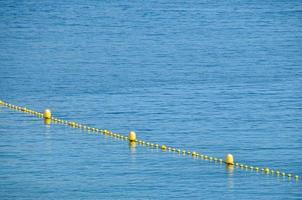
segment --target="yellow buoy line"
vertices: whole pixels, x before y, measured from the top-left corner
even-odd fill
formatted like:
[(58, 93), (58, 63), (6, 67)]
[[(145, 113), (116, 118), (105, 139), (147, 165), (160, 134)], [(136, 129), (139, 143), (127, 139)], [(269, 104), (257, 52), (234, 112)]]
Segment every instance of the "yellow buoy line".
[(286, 173), (280, 170), (276, 170), (265, 167), (260, 167), (247, 165), (240, 163), (234, 162), (233, 156), (230, 154), (225, 155), (225, 159), (208, 156), (195, 151), (191, 151), (159, 144), (148, 142), (142, 140), (138, 140), (134, 131), (129, 132), (128, 137), (117, 133), (114, 133), (108, 130), (91, 127), (86, 125), (71, 121), (69, 121), (53, 117), (50, 110), (47, 109), (42, 113), (23, 107), (17, 106), (0, 100), (0, 106), (6, 107), (10, 109), (18, 111), (29, 114), (35, 116), (39, 118), (44, 118), (44, 123), (49, 124), (52, 122), (59, 124), (70, 126), (72, 128), (76, 128), (81, 129), (85, 131), (89, 131), (93, 132), (97, 134), (101, 134), (115, 138), (124, 140), (129, 142), (133, 144), (138, 144), (146, 147), (160, 149), (163, 151), (167, 151), (188, 156), (195, 158), (198, 158), (203, 160), (207, 160), (214, 163), (225, 164), (230, 166), (234, 166), (241, 169), (256, 172), (260, 172), (269, 175), (274, 175), (278, 177), (286, 177), (290, 180), (292, 179), (298, 181), (302, 177), (290, 173)]

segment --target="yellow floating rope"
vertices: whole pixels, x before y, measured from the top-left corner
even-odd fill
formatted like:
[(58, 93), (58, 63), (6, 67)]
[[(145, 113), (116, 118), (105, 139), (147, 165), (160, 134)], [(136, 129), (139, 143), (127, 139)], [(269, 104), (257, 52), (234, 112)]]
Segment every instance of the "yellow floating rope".
[(203, 160), (214, 161), (214, 163), (220, 163), (220, 164), (224, 163), (228, 165), (233, 166), (233, 165), (238, 168), (252, 171), (257, 172), (261, 171), (264, 174), (271, 175), (275, 175), (278, 177), (288, 177), (288, 181), (292, 179), (297, 181), (302, 178), (298, 175), (294, 175), (290, 173), (281, 172), (280, 170), (274, 170), (267, 167), (259, 167), (251, 166), (239, 163), (234, 163), (233, 157), (230, 153), (226, 155), (225, 159), (208, 156), (202, 154), (198, 152), (179, 149), (169, 146), (157, 144), (136, 139), (136, 134), (133, 130), (127, 136), (115, 133), (105, 129), (101, 129), (92, 127), (82, 124), (76, 123), (78, 122), (69, 121), (53, 117), (50, 110), (47, 109), (42, 113), (28, 109), (29, 108), (17, 106), (0, 100), (0, 105), (7, 108), (25, 113), (35, 116), (39, 118), (44, 118), (45, 124), (49, 124), (52, 122), (59, 124), (70, 126), (72, 128), (76, 128), (95, 133), (96, 134), (101, 134), (126, 141), (128, 141), (134, 146), (137, 144), (151, 148), (161, 149), (162, 151), (166, 151), (174, 153), (181, 154), (195, 158), (198, 158)]

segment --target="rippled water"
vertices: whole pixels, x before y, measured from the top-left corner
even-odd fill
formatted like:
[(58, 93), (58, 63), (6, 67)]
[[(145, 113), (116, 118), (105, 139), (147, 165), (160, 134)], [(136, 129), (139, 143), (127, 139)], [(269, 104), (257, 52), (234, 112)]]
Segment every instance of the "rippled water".
[[(223, 157), (228, 153), (233, 153), (236, 161), (254, 166), (273, 168), (302, 176), (302, 111), (302, 5), (300, 1), (258, 1), (148, 1), (48, 1), (0, 1), (0, 99), (18, 105), (41, 111), (49, 107), (55, 116), (124, 134), (134, 129), (140, 139), (200, 152), (210, 156)], [(42, 120), (0, 107), (0, 199), (210, 199), (222, 197), (230, 199), (298, 199), (302, 197), (301, 182), (239, 169), (229, 170), (224, 166), (184, 156), (138, 146), (132, 150), (126, 142), (91, 134), (59, 125), (44, 126)]]

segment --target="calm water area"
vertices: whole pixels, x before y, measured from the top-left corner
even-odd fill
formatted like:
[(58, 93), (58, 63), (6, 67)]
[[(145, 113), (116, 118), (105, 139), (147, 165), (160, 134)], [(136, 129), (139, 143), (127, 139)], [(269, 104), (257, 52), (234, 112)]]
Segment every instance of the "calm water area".
[[(58, 1), (9, 0), (0, 2), (0, 100), (42, 112), (49, 107), (54, 116), (127, 135), (130, 130), (135, 130), (139, 139), (198, 152), (212, 156), (222, 158), (228, 153), (233, 154), (235, 161), (253, 166), (267, 167), (302, 176), (302, 2), (298, 0), (274, 0), (180, 1), (176, 0), (158, 1), (98, 1), (68, 0)], [(0, 199), (222, 199), (302, 199), (302, 181), (235, 168), (230, 171), (225, 165), (137, 145), (136, 148), (130, 148), (127, 142), (56, 124), (44, 125), (43, 120), (0, 106)]]

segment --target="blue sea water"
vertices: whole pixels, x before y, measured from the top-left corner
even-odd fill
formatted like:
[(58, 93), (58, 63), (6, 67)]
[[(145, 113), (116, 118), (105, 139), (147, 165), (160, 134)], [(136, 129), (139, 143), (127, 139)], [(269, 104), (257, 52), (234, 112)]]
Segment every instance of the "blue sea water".
[[(80, 0), (52, 1), (8, 1), (0, 1), (0, 100), (42, 112), (46, 108), (50, 108), (55, 116), (126, 135), (131, 130), (135, 130), (139, 139), (203, 153), (207, 155), (223, 158), (227, 153), (233, 153), (236, 162), (255, 166), (272, 168), (302, 176), (302, 22), (302, 3), (298, 0), (277, 0), (177, 1), (84, 1)], [(157, 199), (302, 199), (302, 181), (253, 172), (236, 168), (229, 170), (224, 165), (140, 146), (131, 149), (127, 142), (53, 124), (47, 126), (39, 119), (0, 107), (0, 199)]]

